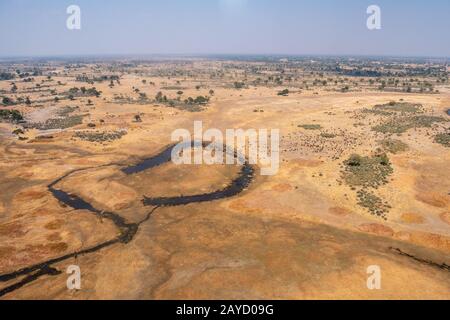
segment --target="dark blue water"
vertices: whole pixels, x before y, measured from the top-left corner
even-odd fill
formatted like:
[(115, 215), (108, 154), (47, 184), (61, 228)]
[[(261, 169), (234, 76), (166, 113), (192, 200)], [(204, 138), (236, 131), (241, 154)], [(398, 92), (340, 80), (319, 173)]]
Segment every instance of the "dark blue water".
[(230, 185), (221, 190), (214, 191), (214, 192), (195, 195), (186, 196), (166, 197), (162, 197), (154, 198), (144, 197), (143, 201), (144, 205), (159, 206), (176, 206), (189, 204), (194, 203), (207, 202), (227, 198), (232, 197), (240, 193), (247, 188), (250, 184), (254, 176), (254, 168), (246, 162), (240, 172), (238, 177), (231, 182)]
[[(223, 189), (208, 193), (187, 196), (165, 197), (152, 198), (144, 197), (143, 201), (144, 205), (161, 206), (176, 206), (202, 202), (212, 201), (235, 196), (241, 192), (249, 186), (254, 176), (254, 168), (247, 162), (245, 162), (237, 177), (228, 186)], [(62, 203), (76, 210), (87, 210), (97, 215), (111, 219), (118, 227), (123, 228), (131, 227), (119, 215), (109, 212), (102, 212), (86, 201), (75, 195), (69, 194), (63, 191), (54, 188), (55, 184), (68, 176), (66, 175), (49, 185), (49, 189), (53, 196)], [(171, 160), (171, 153), (174, 146), (169, 146), (158, 154), (150, 158), (145, 159), (138, 163), (121, 169), (121, 171), (128, 175), (135, 174), (150, 169), (168, 162)]]
[(173, 147), (172, 145), (171, 147), (167, 148), (158, 154), (150, 158), (144, 160), (135, 165), (129, 166), (122, 169), (121, 171), (128, 175), (133, 174), (135, 174), (155, 167), (168, 162), (171, 160), (171, 154)]

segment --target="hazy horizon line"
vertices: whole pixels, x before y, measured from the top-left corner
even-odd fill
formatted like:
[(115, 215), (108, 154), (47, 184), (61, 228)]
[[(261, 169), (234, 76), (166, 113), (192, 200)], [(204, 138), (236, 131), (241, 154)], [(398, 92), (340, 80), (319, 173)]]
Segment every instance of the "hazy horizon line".
[(34, 54), (26, 55), (22, 54), (12, 55), (0, 55), (0, 59), (5, 59), (9, 60), (18, 59), (48, 59), (55, 58), (59, 59), (70, 58), (132, 58), (159, 57), (169, 57), (190, 58), (225, 57), (258, 57), (309, 57), (332, 58), (382, 58), (415, 59), (441, 59), (450, 60), (450, 56), (440, 55), (409, 55), (387, 54), (351, 54), (353, 53), (341, 54), (315, 53), (110, 53), (106, 54), (102, 53), (88, 53), (86, 54)]

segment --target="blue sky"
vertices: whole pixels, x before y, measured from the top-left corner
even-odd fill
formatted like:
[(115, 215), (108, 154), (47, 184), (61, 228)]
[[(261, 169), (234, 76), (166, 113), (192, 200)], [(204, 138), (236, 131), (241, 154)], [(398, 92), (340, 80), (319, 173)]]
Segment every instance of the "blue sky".
[[(441, 56), (450, 57), (450, 0), (444, 0), (226, 0), (4, 0), (0, 0), (0, 56), (25, 56), (111, 54), (276, 54), (373, 55), (422, 56)], [(382, 30), (369, 31), (366, 26), (366, 9), (372, 3), (381, 7)], [(81, 30), (71, 31), (66, 28), (66, 9), (71, 3), (81, 7)]]

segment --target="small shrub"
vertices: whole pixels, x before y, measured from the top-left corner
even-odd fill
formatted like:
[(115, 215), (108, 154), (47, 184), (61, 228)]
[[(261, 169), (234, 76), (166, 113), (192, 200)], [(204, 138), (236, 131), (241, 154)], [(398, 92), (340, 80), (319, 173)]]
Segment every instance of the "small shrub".
[(3, 97), (2, 102), (2, 103), (7, 106), (12, 105), (14, 105), (14, 101), (10, 98), (8, 97)]
[(324, 132), (322, 132), (321, 135), (321, 137), (329, 139), (337, 137), (336, 136), (336, 134)]
[(317, 124), (305, 124), (303, 125), (298, 125), (299, 128), (302, 128), (306, 130), (320, 130), (322, 128), (321, 125)]
[(19, 128), (12, 131), (12, 133), (16, 135), (24, 134), (24, 131), (21, 129)]
[(409, 149), (408, 145), (399, 140), (393, 139), (385, 139), (380, 142), (381, 145), (385, 151), (395, 154), (403, 152), (408, 150)]
[(241, 89), (245, 87), (245, 83), (243, 82), (234, 82), (234, 88), (237, 89)]
[(436, 135), (434, 140), (435, 142), (440, 144), (446, 147), (450, 147), (450, 132), (446, 132), (448, 133), (444, 133), (438, 134)]
[(22, 121), (23, 119), (23, 117), (21, 113), (17, 110), (0, 110), (0, 120), (10, 121), (11, 122), (15, 122)]

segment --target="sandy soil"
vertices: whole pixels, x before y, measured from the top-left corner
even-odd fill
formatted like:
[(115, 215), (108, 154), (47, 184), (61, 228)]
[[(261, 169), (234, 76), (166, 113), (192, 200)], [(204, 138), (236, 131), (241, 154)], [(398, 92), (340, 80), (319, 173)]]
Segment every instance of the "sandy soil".
[[(276, 96), (277, 89), (261, 87), (241, 90), (214, 87), (215, 92), (208, 107), (203, 112), (190, 112), (156, 104), (118, 104), (113, 102), (113, 94), (129, 94), (133, 85), (154, 96), (167, 78), (145, 78), (156, 86), (142, 85), (140, 76), (125, 75), (114, 88), (109, 88), (107, 82), (96, 84), (103, 96), (94, 99), (94, 106), (86, 106), (86, 97), (70, 102), (49, 103), (41, 107), (19, 107), (30, 119), (42, 121), (53, 116), (57, 109), (69, 103), (79, 105), (79, 114), (86, 114), (82, 124), (58, 132), (30, 129), (24, 134), (29, 140), (20, 141), (8, 133), (18, 126), (2, 124), (0, 135), (0, 274), (4, 274), (114, 238), (119, 233), (113, 223), (84, 211), (62, 206), (46, 188), (49, 183), (74, 169), (89, 168), (60, 182), (58, 187), (83, 198), (102, 210), (113, 210), (131, 222), (141, 221), (148, 210), (141, 202), (144, 195), (153, 197), (197, 194), (221, 189), (235, 177), (239, 168), (232, 166), (176, 166), (170, 163), (132, 176), (123, 175), (117, 163), (130, 164), (154, 154), (171, 143), (170, 136), (174, 129), (183, 128), (193, 131), (193, 120), (202, 120), (208, 128), (278, 128), (281, 132), (281, 165), (277, 175), (264, 177), (257, 175), (249, 189), (238, 196), (213, 202), (176, 207), (159, 208), (140, 228), (133, 240), (127, 244), (119, 243), (96, 252), (72, 258), (53, 265), (63, 273), (53, 276), (46, 275), (2, 297), (6, 299), (56, 298), (61, 299), (362, 299), (450, 299), (450, 149), (434, 142), (431, 129), (413, 129), (395, 138), (409, 145), (407, 151), (389, 156), (394, 170), (389, 182), (378, 189), (377, 194), (391, 205), (386, 221), (373, 215), (358, 204), (357, 193), (341, 181), (342, 163), (353, 153), (368, 155), (378, 147), (383, 135), (370, 130), (377, 118), (356, 119), (351, 117), (365, 108), (398, 100), (423, 104), (428, 114), (446, 116), (444, 112), (450, 105), (450, 94), (442, 89), (440, 94), (410, 94), (367, 91), (342, 93), (319, 90), (291, 94), (287, 97)], [(77, 130), (113, 130), (126, 129), (127, 135), (113, 142), (94, 143), (73, 137)], [(338, 135), (322, 151), (305, 142), (320, 133), (300, 128), (301, 124), (319, 124), (322, 132), (332, 132)], [(72, 264), (80, 265), (82, 275), (82, 289), (75, 291), (67, 290), (65, 269)], [(369, 290), (366, 285), (369, 265), (380, 265), (382, 272), (382, 290)], [(209, 88), (194, 89), (194, 83), (182, 82), (185, 96), (207, 95)], [(61, 78), (67, 89), (78, 84), (68, 78)], [(38, 135), (52, 134), (51, 139), (34, 139)], [(133, 122), (134, 114), (140, 114), (143, 122)], [(0, 284), (0, 289), (13, 283), (16, 279)], [(87, 123), (96, 123), (95, 129), (89, 129)]]

